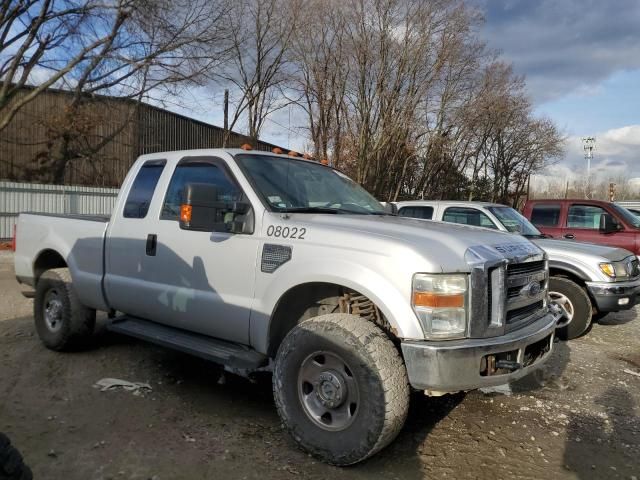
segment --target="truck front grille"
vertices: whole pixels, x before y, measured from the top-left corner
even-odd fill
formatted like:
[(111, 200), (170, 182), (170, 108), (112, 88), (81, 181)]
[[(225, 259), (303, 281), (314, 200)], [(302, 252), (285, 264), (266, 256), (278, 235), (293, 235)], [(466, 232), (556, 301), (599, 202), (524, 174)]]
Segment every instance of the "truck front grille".
[(506, 321), (507, 324), (511, 324), (523, 319), (529, 316), (544, 307), (544, 302), (541, 300), (529, 305), (512, 310), (507, 312)]
[(515, 275), (535, 273), (541, 271), (545, 269), (545, 263), (544, 259), (539, 261), (535, 261), (508, 265), (507, 270), (507, 274), (511, 276)]
[(530, 320), (536, 318), (536, 314), (544, 308), (547, 296), (548, 280), (548, 272), (545, 260), (508, 264), (506, 272), (506, 306), (505, 323), (509, 331), (524, 325)]
[(640, 263), (638, 259), (634, 257), (634, 259), (630, 261), (628, 265), (629, 275), (632, 278), (636, 278), (634, 277), (640, 276)]

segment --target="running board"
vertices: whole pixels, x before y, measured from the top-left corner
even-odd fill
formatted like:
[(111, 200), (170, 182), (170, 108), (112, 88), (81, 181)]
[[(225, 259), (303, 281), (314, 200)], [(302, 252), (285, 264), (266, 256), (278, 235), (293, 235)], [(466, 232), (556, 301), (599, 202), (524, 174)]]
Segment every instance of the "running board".
[(116, 318), (107, 326), (108, 330), (133, 337), (190, 354), (223, 365), (239, 369), (255, 369), (265, 365), (267, 361), (267, 357), (243, 345), (233, 343), (196, 333), (133, 317), (122, 316)]

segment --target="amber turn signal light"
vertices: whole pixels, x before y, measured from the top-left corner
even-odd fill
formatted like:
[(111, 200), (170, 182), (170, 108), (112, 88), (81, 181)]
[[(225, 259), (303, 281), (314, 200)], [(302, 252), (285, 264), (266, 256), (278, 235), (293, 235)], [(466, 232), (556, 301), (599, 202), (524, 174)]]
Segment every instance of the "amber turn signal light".
[(191, 221), (192, 215), (192, 206), (190, 205), (183, 204), (182, 206), (181, 204), (180, 214), (180, 218), (183, 223), (188, 223)]
[(413, 303), (415, 306), (435, 308), (462, 308), (464, 305), (464, 294), (451, 294), (449, 295), (435, 294), (431, 292), (413, 292)]

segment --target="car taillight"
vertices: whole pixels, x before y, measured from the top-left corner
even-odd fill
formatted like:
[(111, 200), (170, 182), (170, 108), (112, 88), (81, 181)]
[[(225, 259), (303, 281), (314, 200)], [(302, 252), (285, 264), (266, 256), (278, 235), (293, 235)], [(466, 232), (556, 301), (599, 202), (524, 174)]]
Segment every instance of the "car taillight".
[(13, 233), (11, 247), (12, 251), (15, 252), (16, 250), (16, 244), (17, 228), (17, 224), (14, 224), (13, 229)]

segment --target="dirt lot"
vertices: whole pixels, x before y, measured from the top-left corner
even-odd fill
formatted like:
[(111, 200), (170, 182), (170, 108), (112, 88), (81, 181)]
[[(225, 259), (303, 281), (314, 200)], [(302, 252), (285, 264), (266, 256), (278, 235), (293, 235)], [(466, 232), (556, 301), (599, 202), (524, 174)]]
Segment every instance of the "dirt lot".
[[(627, 372), (640, 372), (640, 321), (635, 321), (639, 309), (607, 317), (582, 339), (556, 345), (553, 357), (541, 374), (497, 390), (431, 399), (415, 394), (408, 422), (397, 440), (387, 449), (363, 464), (343, 469), (326, 466), (303, 454), (281, 429), (271, 395), (270, 379), (266, 376), (255, 383), (223, 373), (216, 366), (184, 355), (111, 334), (100, 333), (92, 350), (62, 355), (43, 348), (34, 333), (31, 301), (23, 298), (13, 276), (11, 255), (0, 251), (0, 430), (10, 435), (39, 479), (262, 479), (305, 478), (314, 479), (543, 478), (640, 478), (640, 377)], [(138, 396), (124, 390), (103, 392), (92, 386), (105, 376), (150, 383), (152, 391)]]

